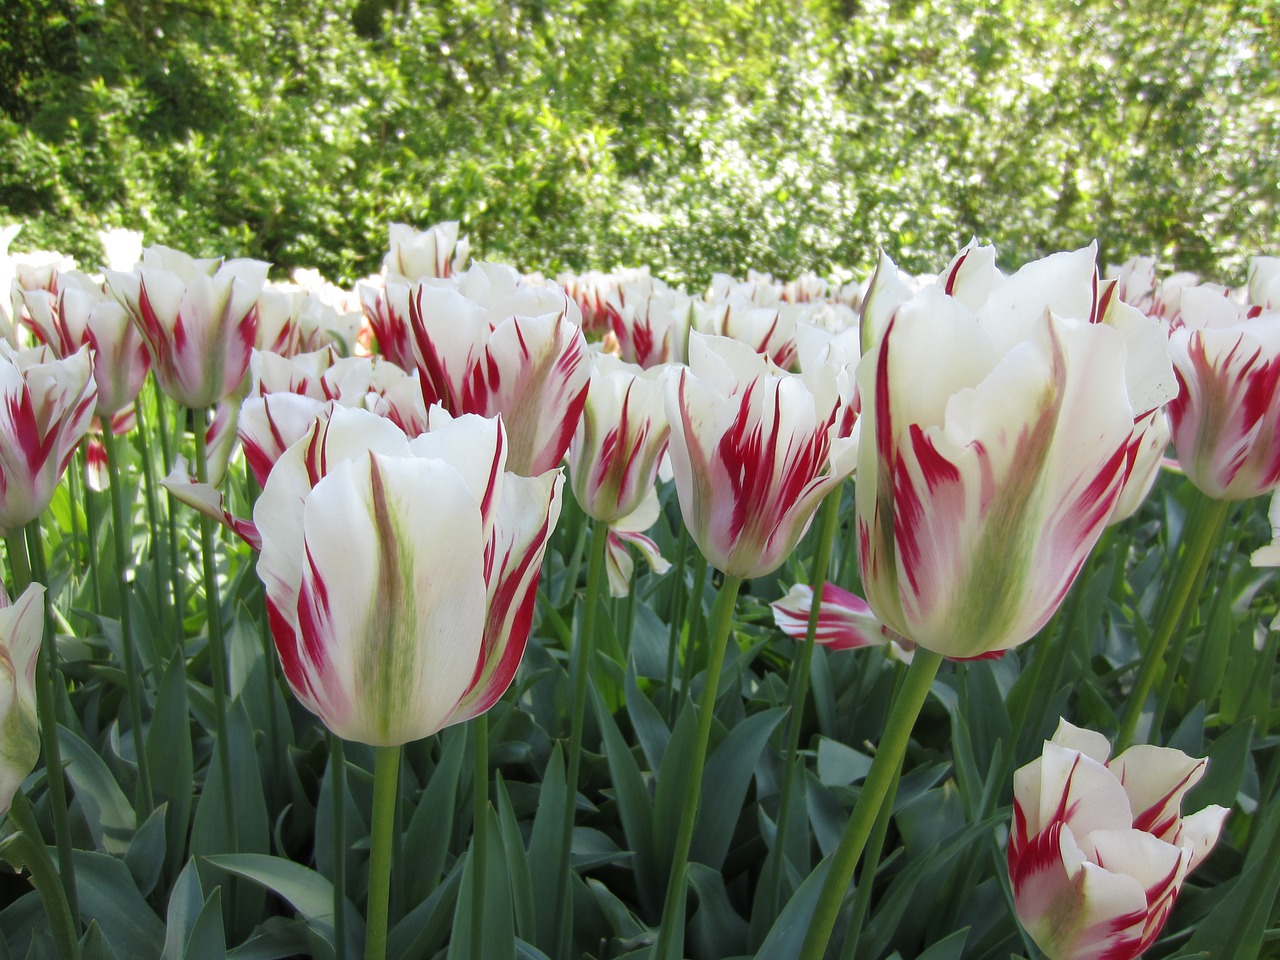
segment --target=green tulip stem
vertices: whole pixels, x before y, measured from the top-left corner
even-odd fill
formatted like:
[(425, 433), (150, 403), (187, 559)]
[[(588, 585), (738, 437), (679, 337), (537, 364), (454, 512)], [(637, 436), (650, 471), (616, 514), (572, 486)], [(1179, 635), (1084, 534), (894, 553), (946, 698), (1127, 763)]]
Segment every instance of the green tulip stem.
[(784, 847), (791, 811), (792, 783), (796, 768), (801, 728), (807, 695), (817, 627), (825, 584), (827, 579), (839, 517), (842, 489), (838, 486), (823, 501), (818, 518), (818, 541), (811, 574), (812, 602), (805, 637), (791, 671), (789, 697), (790, 710), (787, 723), (782, 785), (775, 835), (775, 847), (769, 860), (767, 874), (768, 912), (776, 916), (785, 856)]
[(710, 647), (703, 689), (699, 703), (694, 747), (688, 767), (683, 772), (684, 794), (658, 939), (653, 955), (656, 960), (680, 960), (683, 956), (684, 930), (677, 921), (683, 914), (688, 861), (699, 804), (703, 769), (705, 764), (720, 677), (733, 622), (733, 616), (742, 578), (726, 575), (717, 596), (712, 615)]
[(79, 960), (78, 923), (73, 908), (74, 901), (69, 901), (63, 881), (49, 855), (31, 806), (25, 795), (19, 792), (14, 795), (8, 816), (19, 832), (7, 838), (3, 845), (5, 858), (12, 862), (25, 864), (44, 905), (58, 957), (68, 960)]
[(90, 594), (93, 599), (95, 609), (101, 609), (101, 596), (98, 575), (97, 553), (94, 533), (98, 528), (96, 521), (96, 511), (92, 502), (92, 491), (87, 482), (81, 483), (86, 471), (88, 442), (86, 438), (77, 449), (73, 461), (67, 472), (68, 490), (71, 507), (69, 511), (72, 539), (77, 545), (81, 539), (80, 512), (76, 509), (77, 503), (84, 506), (85, 528), (84, 537)]
[(136, 643), (132, 623), (129, 573), (132, 533), (130, 503), (126, 498), (121, 472), (121, 449), (108, 424), (102, 433), (106, 453), (111, 501), (117, 590), (120, 606), (121, 645), (126, 686), (126, 698), (134, 740), (139, 777), (139, 807), (137, 814), (139, 823), (143, 823), (153, 810), (154, 800), (143, 731), (142, 700)]
[[(179, 544), (175, 514), (170, 499), (166, 513), (167, 535), (168, 539), (167, 552), (171, 590), (174, 608), (175, 650), (181, 653), (185, 636), (185, 583), (181, 559), (183, 553)], [(162, 462), (167, 470), (174, 462), (175, 451), (171, 442), (169, 420), (166, 414), (166, 399), (156, 380), (152, 377), (153, 393), (156, 407)]]
[(571, 899), (570, 894), (571, 850), (581, 763), (588, 684), (595, 643), (595, 625), (597, 610), (600, 604), (609, 531), (608, 523), (592, 520), (593, 529), (588, 560), (586, 590), (580, 623), (580, 631), (573, 646), (570, 673), (573, 694), (568, 753), (567, 791), (559, 852), (555, 915), (556, 921), (555, 956), (568, 956), (569, 945), (566, 941), (570, 925)]
[[(893, 804), (892, 799), (882, 804), (866, 849), (859, 880), (855, 889), (851, 918), (840, 960), (855, 960), (858, 942), (866, 919), (874, 886), (875, 875), (878, 869), (893, 811)], [(900, 761), (886, 795), (889, 799), (895, 797), (902, 772), (902, 765)]]
[(482, 947), (485, 933), (485, 865), (487, 854), (487, 829), (489, 801), (489, 730), (487, 713), (483, 713), (471, 720), (474, 741), (473, 762), (473, 811), (472, 856), (472, 904), (470, 938), (472, 954), (478, 956), (483, 955)]
[(336, 734), (329, 730), (328, 736), (331, 786), (332, 792), (333, 870), (333, 901), (336, 960), (346, 960), (346, 934), (345, 911), (346, 885), (346, 786), (344, 741)]
[(1176, 571), (1172, 586), (1166, 598), (1162, 598), (1157, 623), (1150, 642), (1143, 654), (1140, 669), (1129, 697), (1115, 745), (1115, 755), (1121, 753), (1133, 742), (1142, 710), (1163, 665), (1167, 648), (1189, 603), (1200, 594), (1214, 545), (1218, 542), (1232, 502), (1213, 500), (1198, 494), (1202, 501), (1191, 513), (1182, 538), (1185, 546), (1176, 562)]
[(368, 899), (365, 960), (386, 960), (388, 921), (392, 844), (395, 831), (396, 802), (401, 750), (401, 745), (375, 747), (373, 814), (369, 866)]
[[(681, 700), (690, 697), (696, 658), (694, 654), (698, 648), (703, 626), (703, 603), (708, 565), (706, 558), (699, 551), (694, 558), (694, 570), (692, 590), (684, 608), (684, 619), (687, 630), (683, 643), (683, 657), (680, 690)], [(678, 708), (673, 715), (678, 716)]]
[[(56, 705), (58, 700), (55, 643), (49, 597), (46, 592), (44, 604), (44, 636), (36, 662), (37, 717), (47, 776), (61, 883), (71, 914), (73, 926), (78, 937), (78, 901), (67, 792), (57, 731)], [(20, 534), (6, 535), (6, 546), (14, 581), (14, 600), (33, 582), (43, 583), (43, 579), (32, 579), (43, 575), (43, 552), (39, 536), (39, 520), (29, 523), (26, 529), (28, 538), (25, 544)], [(30, 537), (35, 530), (34, 542)]]
[[(155, 603), (160, 611), (165, 611), (167, 595), (163, 585), (164, 553), (161, 548), (160, 523), (155, 465), (150, 446), (150, 440), (144, 417), (144, 404), (140, 396), (135, 403), (135, 413), (137, 421), (136, 435), (143, 473), (143, 486), (144, 500), (151, 540), (152, 560), (151, 564), (152, 586)], [(181, 620), (173, 628), (173, 642), (176, 650), (181, 650)]]
[(825, 951), (855, 869), (882, 808), (893, 801), (890, 791), (897, 777), (914, 726), (943, 659), (942, 655), (921, 647), (916, 649), (904, 682), (893, 702), (878, 749), (838, 847), (832, 855), (832, 860), (801, 949), (800, 960), (821, 960)]
[(682, 523), (671, 577), (672, 593), (669, 612), (670, 616), (669, 637), (664, 688), (666, 697), (667, 721), (668, 727), (673, 726), (676, 718), (676, 699), (674, 691), (675, 671), (681, 631), (688, 594), (685, 584), (684, 573), (689, 541), (688, 527)]
[[(227, 731), (227, 664), (216, 565), (216, 548), (213, 519), (202, 514), (199, 518), (202, 552), (203, 585), (205, 592), (212, 693), (216, 728), (216, 745), (223, 774), (222, 778), (224, 813), (232, 853), (239, 852), (238, 827), (234, 811), (234, 789)], [(194, 423), (197, 481), (208, 484), (208, 456), (206, 430), (206, 410), (194, 410)]]

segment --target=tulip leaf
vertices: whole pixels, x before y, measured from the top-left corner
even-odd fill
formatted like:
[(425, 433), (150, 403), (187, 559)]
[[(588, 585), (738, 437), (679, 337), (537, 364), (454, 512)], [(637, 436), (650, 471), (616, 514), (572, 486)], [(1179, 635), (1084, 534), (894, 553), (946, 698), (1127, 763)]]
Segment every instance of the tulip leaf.
[(95, 920), (90, 922), (79, 944), (81, 960), (118, 960), (118, 955), (107, 940), (99, 923)]
[(86, 742), (66, 728), (60, 726), (58, 730), (59, 743), (66, 766), (66, 774), (85, 813), (85, 818), (97, 849), (121, 856), (126, 853), (136, 825), (136, 814), (103, 760)]
[(817, 770), (820, 781), (826, 786), (848, 786), (864, 778), (871, 768), (872, 758), (842, 743), (825, 737), (820, 737), (817, 751)]
[(103, 853), (75, 850), (74, 855), (80, 913), (85, 921), (96, 919), (110, 943), (120, 956), (142, 960), (160, 957), (165, 939), (164, 926), (140, 893), (123, 861)]
[(1244, 782), (1255, 725), (1251, 720), (1233, 726), (1210, 744), (1207, 752), (1208, 762), (1204, 777), (1185, 796), (1182, 806), (1184, 812), (1195, 812), (1210, 804), (1219, 804), (1226, 807), (1233, 806)]
[[(278, 857), (252, 853), (211, 855), (205, 859), (213, 867), (247, 879), (287, 900), (316, 935), (327, 956), (332, 956), (334, 939), (333, 888), (330, 881), (311, 869)], [(363, 921), (348, 899), (345, 903), (346, 915), (346, 948), (348, 956), (356, 956), (364, 936)]]
[[(474, 841), (462, 877), (447, 957), (451, 960), (515, 960), (515, 937), (510, 890), (496, 816), (491, 807), (487, 812), (484, 866), (484, 888), (480, 893), (480, 902), (476, 903)], [(472, 937), (473, 915), (476, 910), (483, 910), (484, 920), (480, 943), (474, 943)]]
[(674, 846), (685, 804), (687, 779), (694, 771), (692, 767), (697, 725), (696, 711), (691, 701), (686, 701), (677, 719), (669, 745), (657, 774), (657, 783), (653, 807), (653, 826), (652, 843), (657, 863), (661, 865), (664, 872), (669, 871), (674, 853)]
[(175, 656), (165, 670), (158, 689), (145, 747), (149, 764), (155, 803), (167, 805), (165, 820), (166, 860), (170, 879), (176, 874), (184, 860), (192, 807), (193, 757), (187, 694), (187, 677), (183, 657)]
[(662, 716), (650, 699), (640, 691), (637, 679), (637, 666), (633, 658), (628, 666), (625, 684), (625, 695), (627, 712), (637, 739), (651, 770), (659, 769), (672, 735)]
[(420, 903), (434, 892), (444, 872), (452, 837), (451, 827), (456, 807), (460, 775), (466, 753), (467, 741), (465, 727), (444, 729), (439, 735), (441, 747), (440, 757), (410, 821), (405, 840), (405, 849), (415, 851), (406, 882), (410, 902)]
[(799, 887), (780, 913), (755, 956), (755, 960), (794, 960), (799, 954), (830, 866), (830, 859), (824, 859), (810, 874)]
[(736, 911), (730, 902), (725, 885), (725, 879), (719, 871), (701, 863), (689, 863), (688, 882), (697, 897), (697, 906), (689, 919), (688, 950), (696, 955), (709, 956), (742, 953), (747, 949), (747, 923)]
[(222, 887), (215, 887), (200, 912), (188, 938), (182, 960), (226, 960), (226, 947), (222, 916), (221, 898)]
[(619, 817), (628, 846), (635, 854), (636, 881), (642, 903), (647, 911), (654, 912), (660, 909), (666, 877), (660, 866), (652, 839), (654, 812), (649, 793), (630, 747), (623, 738), (613, 718), (593, 689), (592, 694), (614, 791)]
[(124, 857), (124, 861), (134, 878), (140, 892), (147, 896), (153, 890), (160, 876), (165, 860), (165, 828), (167, 805), (162, 803), (151, 814), (134, 836)]
[[(190, 851), (201, 862), (212, 862), (213, 856), (234, 852), (247, 855), (264, 855), (269, 848), (269, 828), (265, 801), (252, 731), (242, 701), (237, 698), (230, 706), (226, 723), (231, 769), (229, 777), (232, 788), (236, 835), (234, 844), (230, 833), (225, 799), (224, 779), (219, 750), (215, 749), (193, 822)], [(253, 885), (235, 884), (234, 889), (234, 914), (237, 919), (257, 917), (261, 914), (265, 896), (264, 891)], [(217, 879), (206, 870), (202, 870), (202, 883), (207, 888), (214, 886)], [(224, 910), (232, 895), (229, 891), (224, 901)]]
[[(503, 866), (510, 883), (516, 934), (527, 939), (537, 937), (537, 925), (538, 913), (535, 905), (533, 877), (530, 866), (530, 861), (514, 811), (502, 777), (500, 773), (495, 778), (494, 795), (504, 862)], [(544, 882), (540, 886), (552, 886)]]
[(646, 602), (636, 602), (634, 609), (635, 618), (632, 626), (631, 643), (629, 652), (636, 674), (641, 677), (655, 680), (664, 678), (669, 639), (669, 628)]
[(965, 927), (936, 942), (917, 956), (917, 960), (961, 960), (970, 928)]
[(168, 906), (163, 960), (183, 960), (186, 945), (197, 920), (204, 906), (204, 898), (195, 861), (191, 859), (180, 873), (171, 891)]
[(785, 708), (777, 707), (754, 714), (734, 726), (711, 754), (702, 771), (702, 793), (690, 856), (692, 860), (718, 869), (722, 866), (729, 849), (747, 791), (761, 755), (772, 733), (786, 713)]
[(423, 960), (436, 954), (449, 932), (456, 909), (457, 898), (466, 861), (465, 857), (460, 859), (450, 872), (425, 899), (420, 902), (388, 932), (388, 956), (406, 960)]
[[(557, 869), (567, 800), (565, 759), (559, 741), (552, 748), (539, 794), (530, 837), (528, 858), (533, 864), (547, 864), (545, 876), (551, 876), (553, 870)], [(533, 893), (539, 927), (545, 934), (554, 931), (558, 881), (536, 883)]]

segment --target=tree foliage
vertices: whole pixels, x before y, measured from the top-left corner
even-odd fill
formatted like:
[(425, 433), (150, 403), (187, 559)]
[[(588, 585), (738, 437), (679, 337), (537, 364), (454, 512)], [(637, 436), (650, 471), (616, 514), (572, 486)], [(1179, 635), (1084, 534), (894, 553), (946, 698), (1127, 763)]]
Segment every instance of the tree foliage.
[(809, 0), (691, 4), (678, 0), (329, 0), (230, 0), (10, 0), (0, 38), (0, 219), (25, 221), (25, 244), (55, 246), (95, 263), (99, 227), (141, 228), (148, 239), (197, 251), (253, 254), (285, 267), (314, 266), (347, 281), (375, 269), (389, 223), (461, 219), (481, 254), (546, 271), (645, 263), (677, 282), (701, 282), (714, 270), (865, 270), (884, 246), (907, 268), (931, 269), (970, 234), (996, 243), (1012, 262), (1098, 238), (1108, 259), (1146, 252), (1223, 279), (1239, 275), (1247, 255), (1276, 245), (1280, 175), (1280, 17), (1268, 0), (981, 3), (976, 0)]

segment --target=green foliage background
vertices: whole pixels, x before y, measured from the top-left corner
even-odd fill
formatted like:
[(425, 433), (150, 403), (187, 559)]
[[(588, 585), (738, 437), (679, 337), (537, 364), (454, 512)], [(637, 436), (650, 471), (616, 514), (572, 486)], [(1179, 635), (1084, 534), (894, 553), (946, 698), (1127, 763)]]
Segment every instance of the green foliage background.
[(0, 220), (28, 223), (15, 248), (54, 247), (96, 264), (98, 228), (122, 225), (194, 253), (255, 254), (286, 269), (309, 265), (342, 282), (376, 270), (389, 223), (460, 219), (480, 255), (546, 271), (647, 263), (672, 282), (702, 283), (713, 270), (865, 271), (882, 245), (907, 269), (932, 270), (971, 235), (996, 243), (1011, 263), (1097, 238), (1111, 262), (1142, 252), (1223, 280), (1240, 281), (1247, 256), (1280, 248), (1280, 10), (1273, 0), (1130, 0), (1116, 3), (1002, 0), (765, 0), (708, 4), (667, 0), (257, 0), (7, 0), (0, 29)]

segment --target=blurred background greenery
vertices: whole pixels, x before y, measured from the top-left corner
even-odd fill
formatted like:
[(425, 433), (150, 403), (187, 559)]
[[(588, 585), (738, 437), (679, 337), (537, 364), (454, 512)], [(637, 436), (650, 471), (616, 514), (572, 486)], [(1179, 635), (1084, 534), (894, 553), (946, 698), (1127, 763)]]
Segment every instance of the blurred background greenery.
[(706, 3), (671, 0), (5, 0), (0, 29), (0, 221), (28, 224), (13, 248), (53, 247), (98, 264), (97, 229), (122, 225), (194, 253), (255, 255), (287, 269), (309, 265), (341, 283), (377, 270), (389, 223), (460, 219), (479, 256), (546, 272), (644, 264), (674, 283), (699, 284), (715, 270), (862, 274), (883, 246), (908, 270), (936, 269), (970, 236), (996, 243), (1009, 264), (1099, 238), (1106, 261), (1141, 253), (1236, 283), (1250, 254), (1280, 249), (1280, 6), (1273, 0), (1002, 0), (768, 0)]

